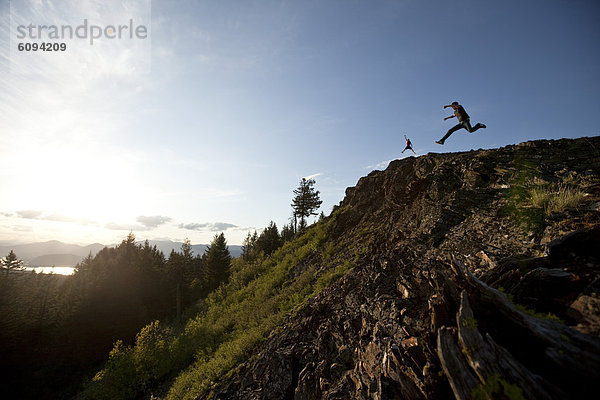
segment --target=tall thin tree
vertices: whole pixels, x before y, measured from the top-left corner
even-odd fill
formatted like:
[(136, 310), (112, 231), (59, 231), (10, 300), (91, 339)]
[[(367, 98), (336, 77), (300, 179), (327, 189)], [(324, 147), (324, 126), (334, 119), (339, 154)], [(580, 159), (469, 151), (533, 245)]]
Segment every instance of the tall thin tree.
[(296, 231), (299, 218), (299, 226), (301, 231), (307, 224), (307, 218), (312, 215), (317, 215), (317, 211), (322, 203), (319, 196), (319, 191), (314, 189), (315, 180), (311, 179), (302, 178), (299, 187), (293, 191), (294, 195), (291, 206), (292, 206), (294, 219), (294, 227)]

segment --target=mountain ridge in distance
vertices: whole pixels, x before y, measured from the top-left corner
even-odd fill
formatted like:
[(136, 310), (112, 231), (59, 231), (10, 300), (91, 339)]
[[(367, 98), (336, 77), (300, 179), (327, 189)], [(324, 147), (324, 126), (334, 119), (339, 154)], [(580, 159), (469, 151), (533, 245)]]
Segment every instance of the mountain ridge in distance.
[[(74, 267), (82, 260), (89, 255), (95, 256), (101, 250), (105, 247), (114, 247), (118, 244), (103, 245), (99, 243), (95, 243), (87, 245), (80, 245), (65, 243), (55, 240), (43, 242), (25, 243), (12, 245), (0, 244), (0, 256), (4, 256), (12, 250), (18, 257), (24, 261), (27, 266), (34, 267)], [(166, 240), (148, 240), (150, 246), (156, 246), (158, 250), (163, 252), (167, 258), (172, 250), (180, 251), (182, 242), (178, 242)], [(192, 249), (193, 253), (202, 255), (209, 245), (205, 244), (193, 244)], [(241, 245), (228, 245), (232, 257), (238, 257), (241, 253)], [(146, 241), (138, 241), (137, 244), (142, 244)]]

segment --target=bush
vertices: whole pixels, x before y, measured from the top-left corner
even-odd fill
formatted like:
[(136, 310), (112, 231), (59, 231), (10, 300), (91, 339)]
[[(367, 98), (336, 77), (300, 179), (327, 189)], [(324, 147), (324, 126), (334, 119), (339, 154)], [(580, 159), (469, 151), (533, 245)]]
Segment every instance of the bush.
[(109, 355), (109, 358), (105, 366), (100, 372), (96, 374), (84, 393), (84, 398), (88, 399), (109, 400), (122, 400), (129, 399), (135, 396), (139, 389), (135, 383), (137, 379), (137, 373), (131, 347), (125, 345), (120, 339), (115, 344)]
[(145, 327), (137, 334), (135, 346), (133, 350), (133, 356), (139, 383), (141, 389), (144, 389), (152, 381), (167, 374), (174, 367), (171, 355), (172, 353), (169, 344), (173, 342), (173, 338), (169, 328), (165, 329), (161, 328), (157, 320)]

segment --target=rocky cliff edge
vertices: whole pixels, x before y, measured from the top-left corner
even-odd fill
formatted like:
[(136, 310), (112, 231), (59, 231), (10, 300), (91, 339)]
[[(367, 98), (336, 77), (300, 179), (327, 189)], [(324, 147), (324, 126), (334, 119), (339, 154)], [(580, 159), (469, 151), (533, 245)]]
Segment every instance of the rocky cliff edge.
[(582, 399), (600, 393), (600, 175), (600, 137), (535, 141), (497, 149), (448, 154), (431, 154), (392, 161), (385, 171), (374, 171), (346, 191), (346, 197), (324, 223), (328, 233), (324, 247), (295, 268), (315, 267), (326, 270), (351, 261), (353, 267), (349, 272), (291, 314), (283, 326), (258, 347), (252, 357), (214, 385), (202, 398), (225, 399)]

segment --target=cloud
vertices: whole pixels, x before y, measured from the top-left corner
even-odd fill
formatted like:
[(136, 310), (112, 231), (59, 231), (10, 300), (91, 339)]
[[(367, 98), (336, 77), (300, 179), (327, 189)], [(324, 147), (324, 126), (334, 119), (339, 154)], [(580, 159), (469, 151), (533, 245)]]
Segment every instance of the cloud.
[(232, 228), (237, 228), (237, 225), (221, 222), (216, 222), (214, 223), (197, 223), (179, 224), (179, 228), (183, 229), (201, 231), (209, 231), (214, 232), (223, 231)]
[(135, 232), (148, 231), (152, 230), (155, 228), (172, 220), (172, 218), (164, 216), (139, 216), (135, 219), (137, 223), (124, 223), (110, 222), (105, 224), (104, 228), (111, 230), (124, 231), (131, 231)]
[(236, 228), (237, 226), (233, 224), (227, 223), (222, 223), (216, 222), (218, 223), (211, 224), (211, 230), (214, 231), (221, 231), (226, 230), (230, 228)]
[(231, 228), (231, 230), (236, 231), (246, 232), (255, 231), (255, 230), (258, 231), (265, 228), (259, 228), (252, 226), (238, 226), (234, 228)]
[(324, 174), (322, 173), (317, 173), (310, 175), (303, 178), (304, 179), (308, 180), (313, 179), (319, 176), (321, 176)]
[(47, 221), (62, 222), (77, 223), (83, 225), (87, 225), (95, 223), (94, 221), (88, 219), (72, 217), (61, 214), (55, 213), (47, 215), (42, 211), (38, 210), (21, 210), (16, 212), (16, 214), (6, 213), (0, 213), (7, 217), (14, 217), (14, 216), (25, 219), (43, 220)]
[(146, 226), (134, 224), (118, 223), (113, 222), (109, 222), (104, 225), (105, 228), (111, 230), (137, 231), (146, 231), (150, 229), (146, 227)]
[(43, 212), (38, 210), (23, 210), (19, 211), (16, 211), (17, 216), (21, 218), (28, 219), (41, 219)]
[(148, 228), (155, 228), (172, 220), (170, 217), (162, 216), (138, 216), (136, 219), (137, 222), (142, 224), (143, 225)]
[(371, 165), (364, 167), (365, 169), (372, 170), (377, 169), (375, 170), (380, 170), (386, 168), (390, 162), (396, 160), (394, 159), (390, 159), (392, 160), (383, 161), (379, 163), (372, 165)]
[(83, 218), (77, 218), (68, 216), (61, 214), (56, 213), (49, 215), (45, 215), (39, 219), (41, 219), (51, 221), (62, 222), (66, 222), (77, 223), (82, 225), (86, 225), (93, 224), (96, 222), (91, 220)]

